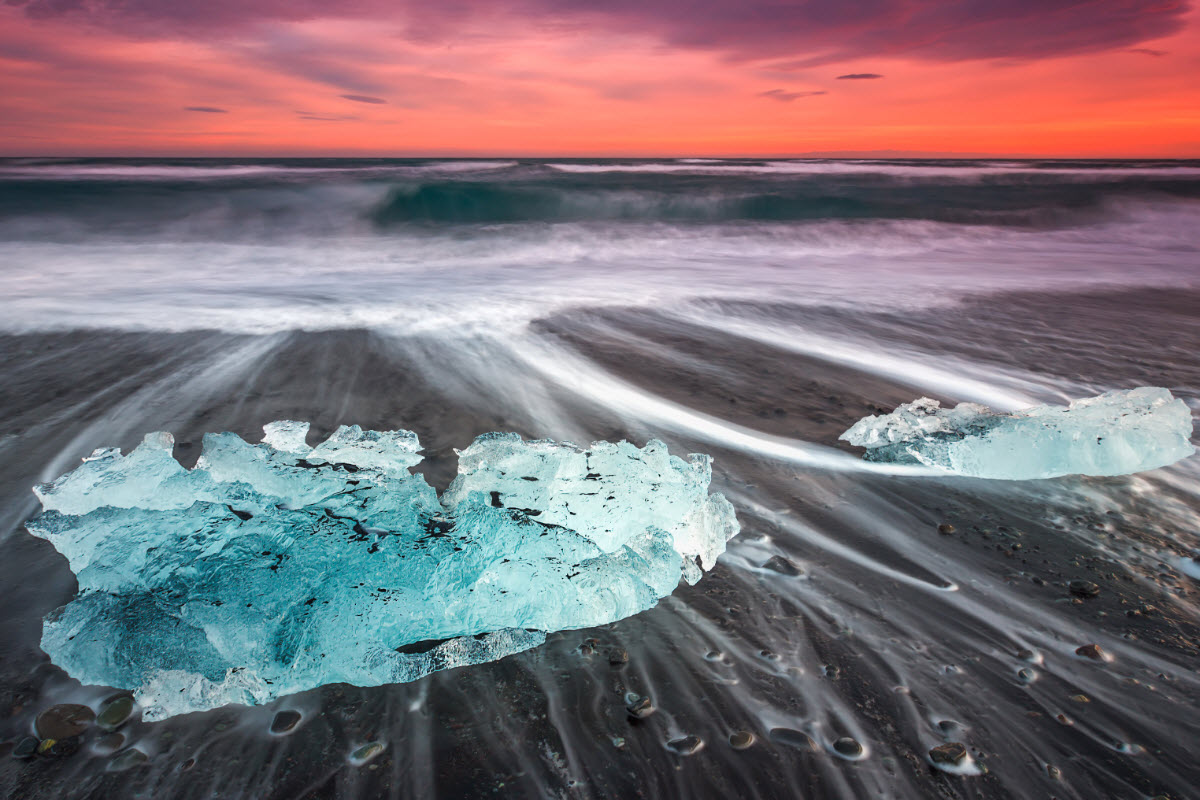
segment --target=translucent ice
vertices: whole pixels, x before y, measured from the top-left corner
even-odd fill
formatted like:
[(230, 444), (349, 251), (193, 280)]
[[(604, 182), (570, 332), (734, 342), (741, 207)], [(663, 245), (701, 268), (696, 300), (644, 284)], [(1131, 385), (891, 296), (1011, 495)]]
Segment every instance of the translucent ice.
[(962, 403), (952, 409), (942, 409), (937, 401), (925, 398), (901, 406), (889, 415), (864, 417), (839, 438), (866, 449), (866, 460), (922, 464), (969, 476), (1004, 479), (1032, 479), (1074, 474), (1102, 476), (1130, 474), (1169, 465), (1196, 452), (1189, 441), (1193, 426), (1190, 408), (1164, 388), (1143, 387), (1070, 402), (1070, 406), (1038, 406), (1010, 413), (998, 413), (978, 404)]
[(187, 471), (173, 458), (170, 434), (151, 433), (135, 451), (97, 450), (74, 471), (35, 489), (45, 510), (27, 526), (66, 556), (79, 581), (80, 595), (45, 620), (42, 646), (57, 665), (82, 682), (131, 689), (150, 720), (231, 703), (253, 704), (336, 681), (365, 686), (413, 680), (436, 670), (491, 660), (538, 645), (550, 631), (606, 624), (649, 608), (684, 579), (694, 583), (739, 529), (731, 505), (720, 495), (706, 493), (712, 473), (708, 456), (672, 457), (657, 440), (640, 449), (627, 443), (596, 443), (589, 450), (507, 434), (486, 434), (461, 453), (460, 474), (443, 497), (407, 469), (421, 462), (415, 434), (343, 427), (314, 449), (306, 444), (307, 423), (279, 422), (266, 426), (263, 444), (250, 444), (233, 434), (208, 434), (197, 467)]

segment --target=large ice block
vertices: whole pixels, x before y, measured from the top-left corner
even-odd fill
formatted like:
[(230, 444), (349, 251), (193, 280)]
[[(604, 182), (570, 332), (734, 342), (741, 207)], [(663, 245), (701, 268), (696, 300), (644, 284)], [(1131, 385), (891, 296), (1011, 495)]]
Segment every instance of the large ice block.
[(46, 619), (42, 645), (55, 663), (82, 682), (131, 689), (151, 719), (233, 703), (253, 704), (334, 682), (366, 686), (413, 680), (436, 670), (491, 660), (538, 645), (548, 632), (606, 624), (651, 607), (683, 578), (694, 583), (738, 530), (732, 506), (719, 494), (708, 495), (709, 457), (673, 458), (662, 444), (597, 443), (588, 449), (505, 434), (483, 435), (462, 453), (459, 476), (443, 498), (409, 469), (420, 462), (418, 437), (408, 431), (376, 432), (345, 426), (315, 448), (306, 445), (307, 423), (271, 423), (261, 444), (250, 444), (233, 434), (208, 434), (197, 467), (187, 471), (173, 458), (170, 434), (151, 433), (135, 451), (98, 450), (73, 472), (35, 489), (45, 510), (26, 526), (65, 555), (81, 586), (78, 597)]
[(921, 464), (968, 476), (1003, 479), (1038, 479), (1073, 474), (1104, 476), (1130, 474), (1169, 465), (1196, 452), (1189, 440), (1194, 426), (1188, 406), (1164, 388), (1143, 387), (1070, 402), (1069, 406), (1042, 405), (1010, 413), (999, 413), (980, 405), (965, 402), (952, 409), (942, 409), (937, 401), (925, 398), (900, 406), (889, 415), (865, 417), (839, 438), (867, 450), (863, 457), (871, 461)]

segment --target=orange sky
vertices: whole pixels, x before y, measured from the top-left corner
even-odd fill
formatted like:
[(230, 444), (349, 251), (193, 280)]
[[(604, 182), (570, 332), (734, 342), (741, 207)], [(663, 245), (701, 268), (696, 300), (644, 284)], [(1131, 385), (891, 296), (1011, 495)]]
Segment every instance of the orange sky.
[[(1025, 52), (1022, 30), (1005, 20), (976, 24), (969, 16), (921, 38), (911, 0), (877, 3), (890, 26), (904, 13), (904, 34), (846, 19), (803, 37), (789, 37), (786, 26), (743, 26), (714, 3), (701, 3), (712, 24), (672, 27), (670, 19), (635, 10), (600, 18), (571, 11), (570, 3), (503, 14), (477, 9), (414, 25), (417, 14), (359, 5), (344, 14), (324, 8), (315, 15), (281, 11), (265, 3), (246, 14), (218, 3), (213, 24), (180, 17), (180, 9), (143, 0), (153, 10), (130, 22), (115, 12), (44, 13), (34, 4), (0, 7), (0, 155), (550, 155), (561, 156), (796, 155), (830, 151), (1073, 157), (1200, 157), (1200, 32), (1197, 13), (1171, 4), (1146, 5), (1145, 15), (1175, 14), (1161, 25), (1131, 31), (1128, 20), (1114, 11), (1111, 26), (1057, 14), (1040, 30), (1036, 11), (1022, 10), (1035, 52)], [(881, 75), (873, 79), (837, 79), (854, 72)], [(1099, 0), (1082, 13), (1104, 14), (1105, 1)], [(936, 7), (924, 2), (922, 13), (937, 21)], [(1112, 4), (1127, 15), (1132, 0)]]

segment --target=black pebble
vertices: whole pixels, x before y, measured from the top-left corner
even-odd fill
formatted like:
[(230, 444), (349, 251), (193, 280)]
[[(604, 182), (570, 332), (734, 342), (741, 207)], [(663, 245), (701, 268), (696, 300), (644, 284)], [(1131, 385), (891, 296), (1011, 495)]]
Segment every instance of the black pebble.
[(654, 713), (655, 709), (649, 697), (642, 697), (628, 705), (627, 708), (629, 715), (637, 719), (642, 719), (649, 716)]
[(955, 765), (959, 764), (965, 760), (967, 756), (967, 750), (964, 744), (957, 742), (952, 742), (932, 748), (929, 752), (930, 759), (935, 763), (940, 764)]
[(683, 756), (688, 756), (692, 755), (701, 749), (704, 743), (700, 737), (693, 735), (689, 735), (669, 741), (667, 744), (668, 749), (677, 754)]
[(770, 739), (774, 742), (810, 752), (817, 752), (819, 749), (813, 739), (806, 734), (800, 731), (788, 728), (774, 728), (769, 733)]
[(293, 730), (303, 717), (296, 711), (288, 710), (277, 712), (270, 726), (270, 733), (278, 735), (288, 733)]
[(804, 571), (788, 559), (780, 555), (775, 555), (762, 564), (761, 567), (787, 576), (800, 576)]
[(36, 753), (39, 743), (36, 738), (29, 736), (25, 736), (17, 742), (12, 752), (12, 757), (24, 759), (33, 757)]
[(862, 755), (863, 751), (862, 745), (854, 739), (849, 737), (842, 737), (834, 742), (833, 747), (836, 752), (848, 758), (856, 758)]

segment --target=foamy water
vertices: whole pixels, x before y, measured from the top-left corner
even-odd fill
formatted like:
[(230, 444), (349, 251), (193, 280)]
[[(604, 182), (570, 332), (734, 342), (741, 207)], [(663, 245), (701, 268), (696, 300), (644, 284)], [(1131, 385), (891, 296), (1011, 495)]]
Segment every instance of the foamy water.
[[(3, 330), (93, 327), (175, 330), (206, 328), (250, 332), (366, 326), (400, 331), (512, 328), (575, 305), (637, 305), (678, 308), (703, 297), (881, 309), (931, 306), (980, 292), (1089, 286), (1194, 286), (1200, 278), (1194, 231), (1200, 194), (1196, 166), (1108, 164), (1062, 168), (1058, 163), (953, 163), (784, 162), (724, 164), (712, 175), (708, 163), (540, 163), (504, 161), (225, 163), (0, 163), (0, 244), (5, 252), (0, 291), (6, 298)], [(628, 169), (685, 173), (622, 177)], [(980, 185), (979, 175), (995, 172), (1002, 178)]]
[[(181, 459), (195, 459), (205, 430), (235, 430), (247, 436), (277, 417), (418, 431), (435, 481), (447, 482), (453, 451), (488, 429), (577, 441), (663, 438), (674, 451), (714, 454), (714, 484), (735, 504), (743, 529), (711, 575), (645, 613), (600, 630), (558, 633), (536, 652), (371, 691), (335, 686), (260, 709), (233, 709), (124, 730), (149, 761), (128, 779), (149, 796), (280, 797), (326, 787), (331, 795), (746, 796), (1186, 796), (1195, 785), (1197, 592), (1200, 468), (1195, 458), (1140, 476), (1024, 482), (953, 479), (921, 469), (867, 463), (835, 438), (859, 416), (924, 395), (1009, 409), (1141, 384), (1165, 385), (1198, 409), (1199, 280), (1200, 165), (1179, 163), (734, 161), (693, 159), (659, 162), (15, 162), (0, 163), (0, 296), (4, 297), (0, 464), (7, 629), (3, 681), (26, 699), (0, 734), (15, 740), (51, 702), (99, 703), (111, 690), (81, 686), (46, 664), (36, 647), (41, 619), (75, 592), (67, 568), (19, 529), (34, 505), (29, 485), (59, 475), (97, 446), (132, 445), (148, 430), (175, 430)], [(88, 750), (42, 780), (101, 793), (112, 779), (108, 757)], [(933, 768), (927, 751), (950, 740), (965, 743), (971, 756), (949, 772)], [(657, 712), (636, 725), (626, 718), (630, 695), (652, 697)], [(303, 717), (295, 734), (269, 734), (272, 717), (285, 709)], [(373, 770), (350, 755), (369, 740), (387, 743)], [(1068, 582), (1086, 579), (1102, 587), (1095, 599), (1071, 595)], [(691, 735), (704, 744), (682, 758), (667, 743)], [(1102, 664), (1075, 653), (1094, 643), (1113, 657)], [(0, 786), (19, 786), (21, 763), (11, 759)], [(732, 749), (730, 734), (752, 732), (750, 749)], [(628, 650), (628, 665), (610, 665), (609, 649)]]

